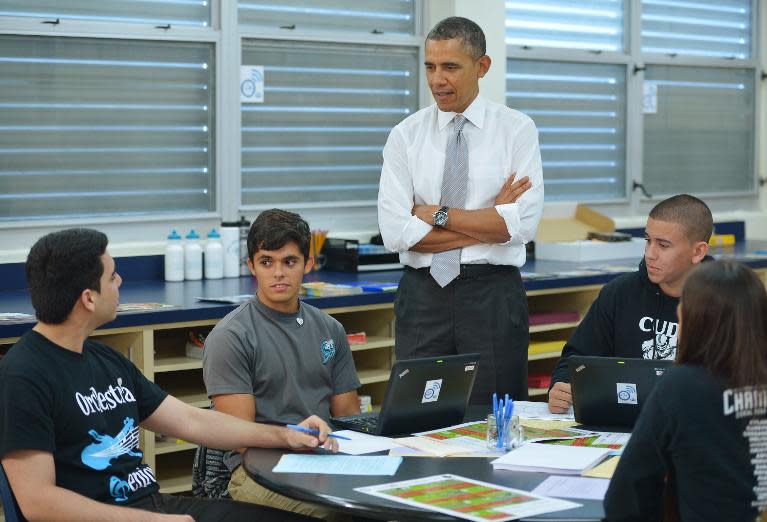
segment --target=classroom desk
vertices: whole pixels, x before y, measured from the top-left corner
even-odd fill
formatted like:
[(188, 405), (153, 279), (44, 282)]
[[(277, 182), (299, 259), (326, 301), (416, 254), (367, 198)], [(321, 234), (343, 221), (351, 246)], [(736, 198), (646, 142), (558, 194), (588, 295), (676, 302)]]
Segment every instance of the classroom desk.
[[(252, 448), (244, 454), (243, 463), (248, 474), (260, 485), (288, 497), (324, 505), (359, 516), (383, 520), (432, 520), (436, 521), (461, 520), (438, 512), (423, 510), (354, 491), (354, 488), (447, 473), (523, 490), (530, 491), (547, 478), (549, 474), (493, 470), (490, 458), (451, 458), (405, 457), (395, 476), (354, 476), (317, 474), (273, 473), (272, 470), (286, 450), (274, 449)], [(546, 521), (560, 520), (587, 521), (600, 521), (604, 515), (602, 501), (575, 499), (566, 499), (583, 505), (578, 508), (541, 515), (525, 520)]]
[[(157, 279), (162, 273), (162, 256), (146, 256), (142, 258), (117, 259), (117, 269), (124, 277), (120, 298), (122, 303), (167, 303), (174, 307), (154, 311), (121, 313), (93, 334), (94, 338), (122, 352), (132, 360), (147, 377), (181, 400), (196, 406), (205, 407), (209, 405), (202, 377), (202, 360), (185, 356), (185, 345), (190, 331), (204, 334), (238, 305), (200, 302), (194, 298), (255, 293), (255, 283), (252, 277), (182, 282), (167, 282)], [(347, 296), (306, 298), (306, 302), (324, 310), (342, 323), (347, 332), (367, 332), (367, 343), (350, 347), (362, 386), (360, 393), (370, 395), (375, 406), (382, 402), (394, 357), (394, 291)], [(616, 266), (635, 267), (639, 259), (618, 259), (586, 263), (529, 261), (522, 271), (559, 275), (524, 281), (530, 314), (569, 311), (583, 317), (602, 286), (621, 274), (613, 272), (573, 272), (593, 267)], [(146, 463), (154, 469), (163, 492), (173, 493), (190, 490), (191, 485), (191, 464), (196, 446), (183, 441), (157, 439), (141, 430), (141, 444)], [(549, 375), (566, 339), (580, 321), (573, 320), (568, 322), (530, 326), (531, 346), (537, 342), (556, 345), (542, 352), (529, 352), (529, 373)], [(34, 313), (24, 282), (23, 264), (0, 265), (0, 312)], [(307, 281), (321, 280), (332, 283), (361, 282), (397, 282), (401, 278), (402, 270), (361, 273), (314, 272), (305, 277)], [(712, 249), (712, 254), (742, 260), (767, 278), (767, 256), (748, 255), (755, 250), (767, 250), (767, 242), (748, 241), (728, 250)], [(19, 323), (0, 325), (0, 358), (19, 337), (35, 325), (32, 318)], [(548, 388), (529, 388), (530, 397), (545, 397)], [(143, 266), (156, 264), (153, 275)]]

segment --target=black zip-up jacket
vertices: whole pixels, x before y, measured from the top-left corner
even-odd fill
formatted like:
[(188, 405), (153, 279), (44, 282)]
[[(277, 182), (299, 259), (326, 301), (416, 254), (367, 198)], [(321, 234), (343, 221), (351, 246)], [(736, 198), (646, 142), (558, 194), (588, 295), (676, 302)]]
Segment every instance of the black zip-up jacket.
[[(636, 272), (621, 275), (604, 286), (581, 322), (565, 345), (560, 359), (552, 374), (551, 386), (557, 382), (570, 382), (570, 375), (566, 359), (573, 355), (599, 356), (656, 359), (674, 359), (676, 354), (678, 326), (676, 311), (679, 299), (665, 295), (658, 285), (649, 280), (644, 259), (642, 259)], [(713, 259), (707, 256), (706, 260)]]

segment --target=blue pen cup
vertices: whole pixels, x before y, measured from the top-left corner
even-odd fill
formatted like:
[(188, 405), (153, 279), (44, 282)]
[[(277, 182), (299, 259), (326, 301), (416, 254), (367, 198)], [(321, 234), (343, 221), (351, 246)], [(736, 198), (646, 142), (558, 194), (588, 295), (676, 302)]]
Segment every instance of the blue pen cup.
[[(494, 414), (489, 414), (487, 418), (486, 439), (486, 444), (489, 449), (508, 451), (522, 445), (524, 441), (524, 429), (520, 422), (519, 417), (514, 414), (506, 427), (501, 426), (500, 431)], [(499, 430), (500, 432), (500, 443), (499, 440)]]

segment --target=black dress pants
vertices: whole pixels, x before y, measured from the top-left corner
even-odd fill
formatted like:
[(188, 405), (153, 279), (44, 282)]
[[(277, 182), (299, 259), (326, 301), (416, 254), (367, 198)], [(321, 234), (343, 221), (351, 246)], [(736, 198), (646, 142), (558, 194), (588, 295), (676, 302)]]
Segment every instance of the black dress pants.
[(407, 267), (398, 288), (395, 300), (395, 350), (397, 359), (480, 352), (479, 368), (470, 402), (474, 404), (492, 404), (492, 392), (496, 392), (502, 397), (506, 392), (515, 400), (527, 400), (527, 360), (529, 336), (527, 299), (518, 268), (504, 265), (461, 265), (461, 274), (443, 289), (436, 283), (427, 268), (415, 269)]

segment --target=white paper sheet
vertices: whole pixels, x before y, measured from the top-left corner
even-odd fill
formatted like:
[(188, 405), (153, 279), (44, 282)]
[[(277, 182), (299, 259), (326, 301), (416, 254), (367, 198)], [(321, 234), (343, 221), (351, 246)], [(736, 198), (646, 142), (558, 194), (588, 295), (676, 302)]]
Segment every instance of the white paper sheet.
[(564, 476), (550, 476), (535, 488), (532, 493), (544, 496), (569, 498), (584, 499), (603, 500), (605, 496), (609, 483), (608, 479), (578, 477)]
[(339, 447), (339, 452), (352, 455), (359, 455), (388, 450), (399, 446), (392, 438), (378, 436), (347, 430), (333, 431), (334, 434), (350, 438), (351, 440), (338, 439)]
[(376, 456), (355, 456), (287, 454), (282, 456), (280, 460), (272, 471), (276, 473), (306, 473), (352, 475), (394, 475), (402, 461), (402, 457)]
[(544, 402), (518, 401), (514, 401), (514, 414), (519, 416), (522, 419), (558, 420), (563, 421), (575, 421), (574, 412), (571, 406), (567, 413), (562, 414), (550, 413), (548, 410), (548, 404)]

